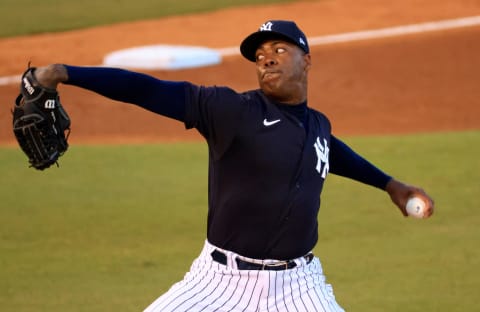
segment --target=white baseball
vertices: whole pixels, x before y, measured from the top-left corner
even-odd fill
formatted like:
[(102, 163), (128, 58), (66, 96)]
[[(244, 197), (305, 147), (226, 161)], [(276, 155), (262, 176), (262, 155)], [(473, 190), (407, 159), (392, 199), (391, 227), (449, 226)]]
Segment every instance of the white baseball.
[(424, 200), (418, 197), (412, 197), (407, 201), (406, 208), (407, 214), (415, 218), (424, 218), (425, 216), (426, 208), (426, 204)]

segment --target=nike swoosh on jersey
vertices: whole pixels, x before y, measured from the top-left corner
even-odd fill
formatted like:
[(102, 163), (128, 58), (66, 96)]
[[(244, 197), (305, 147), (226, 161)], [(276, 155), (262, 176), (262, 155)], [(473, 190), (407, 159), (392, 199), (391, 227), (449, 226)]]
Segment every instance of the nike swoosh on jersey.
[(265, 127), (271, 126), (281, 121), (280, 119), (276, 119), (276, 120), (269, 121), (266, 119), (264, 119), (263, 123)]

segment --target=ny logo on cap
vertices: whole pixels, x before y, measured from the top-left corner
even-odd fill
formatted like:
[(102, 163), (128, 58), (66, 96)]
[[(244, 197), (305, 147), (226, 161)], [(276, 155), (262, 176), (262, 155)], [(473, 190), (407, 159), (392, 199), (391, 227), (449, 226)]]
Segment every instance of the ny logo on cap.
[(299, 41), (302, 45), (306, 45), (306, 44), (302, 37), (301, 38), (300, 36)]
[(265, 23), (261, 26), (259, 30), (262, 31), (270, 31), (273, 29), (271, 29), (273, 25), (273, 23), (272, 22), (268, 22), (266, 23)]

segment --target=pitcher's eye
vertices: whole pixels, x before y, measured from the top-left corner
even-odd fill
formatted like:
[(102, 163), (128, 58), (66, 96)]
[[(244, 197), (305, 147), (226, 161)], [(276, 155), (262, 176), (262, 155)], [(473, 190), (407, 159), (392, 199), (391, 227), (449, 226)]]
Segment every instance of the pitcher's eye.
[(259, 53), (256, 57), (257, 62), (258, 61), (262, 61), (265, 57), (264, 55), (260, 54)]

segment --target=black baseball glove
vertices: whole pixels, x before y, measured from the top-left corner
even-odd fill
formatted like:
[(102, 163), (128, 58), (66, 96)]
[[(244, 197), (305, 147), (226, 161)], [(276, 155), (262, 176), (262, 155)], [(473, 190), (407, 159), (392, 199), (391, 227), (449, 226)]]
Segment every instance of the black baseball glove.
[(68, 147), (68, 136), (70, 132), (70, 120), (68, 115), (61, 105), (58, 93), (55, 89), (51, 89), (41, 86), (34, 76), (35, 68), (29, 67), (22, 76), (20, 87), (20, 93), (16, 99), (14, 107), (12, 111), (13, 115), (13, 131), (18, 142), (22, 150), (27, 156), (32, 167), (39, 170), (43, 170), (56, 163), (59, 157), (64, 154)]

